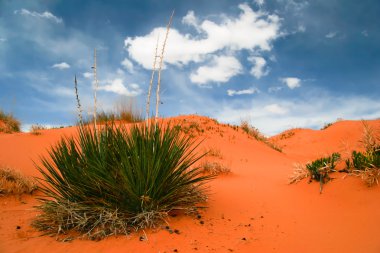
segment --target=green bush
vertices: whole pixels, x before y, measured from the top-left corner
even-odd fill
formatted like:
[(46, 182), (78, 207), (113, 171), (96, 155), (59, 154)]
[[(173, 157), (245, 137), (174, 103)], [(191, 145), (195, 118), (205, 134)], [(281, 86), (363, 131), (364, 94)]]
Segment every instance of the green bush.
[(351, 161), (347, 158), (346, 163), (347, 169), (353, 168), (357, 170), (364, 170), (367, 168), (374, 168), (372, 167), (380, 168), (380, 146), (376, 146), (371, 149), (373, 150), (367, 150), (367, 151), (363, 153), (358, 151), (353, 151), (351, 157)]
[(79, 136), (62, 139), (58, 145), (52, 148), (49, 153), (50, 157), (42, 159), (42, 166), (38, 168), (43, 176), (41, 189), (44, 194), (40, 208), (43, 213), (34, 221), (34, 226), (49, 233), (60, 233), (72, 229), (85, 233), (90, 238), (101, 238), (113, 234), (127, 233), (131, 228), (135, 229), (153, 227), (170, 213), (180, 210), (190, 211), (196, 209), (196, 204), (205, 200), (203, 184), (213, 177), (203, 175), (201, 169), (193, 165), (204, 155), (199, 155), (195, 152), (198, 145), (185, 136), (181, 135), (175, 128), (152, 125), (148, 127), (142, 126), (133, 126), (130, 130), (125, 127), (105, 124), (102, 128), (95, 132), (89, 127), (80, 128)]
[(334, 153), (330, 156), (318, 159), (310, 163), (306, 164), (306, 167), (310, 173), (311, 177), (311, 180), (315, 180), (319, 182), (320, 182), (320, 192), (322, 192), (323, 185), (330, 180), (329, 173), (333, 172), (335, 171), (336, 163), (340, 160), (340, 156), (341, 157), (339, 153)]

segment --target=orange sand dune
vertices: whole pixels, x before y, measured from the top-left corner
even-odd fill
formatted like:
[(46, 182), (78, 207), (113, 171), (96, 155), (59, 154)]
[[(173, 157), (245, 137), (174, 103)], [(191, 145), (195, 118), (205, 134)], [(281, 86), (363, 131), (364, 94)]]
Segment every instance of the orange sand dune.
[[(168, 221), (172, 229), (179, 229), (179, 234), (171, 234), (163, 229), (145, 231), (149, 240), (139, 242), (139, 236), (144, 232), (139, 232), (126, 236), (111, 237), (99, 242), (78, 239), (70, 242), (57, 242), (54, 237), (41, 236), (31, 228), (30, 222), (37, 213), (32, 207), (37, 203), (34, 197), (24, 196), (22, 202), (14, 197), (0, 197), (0, 252), (185, 252), (354, 252), (380, 252), (379, 228), (380, 216), (379, 187), (368, 188), (356, 177), (342, 178), (342, 173), (333, 175), (336, 179), (325, 186), (323, 194), (319, 194), (319, 185), (315, 183), (309, 184), (305, 180), (296, 185), (287, 185), (288, 176), (292, 173), (294, 162), (313, 159), (325, 153), (343, 150), (342, 141), (348, 141), (350, 148), (355, 147), (362, 133), (361, 123), (353, 121), (340, 122), (323, 131), (296, 130), (294, 135), (288, 138), (273, 137), (284, 149), (283, 154), (250, 137), (244, 132), (225, 125), (220, 125), (206, 117), (192, 116), (181, 116), (169, 120), (194, 127), (189, 133), (199, 137), (203, 141), (201, 149), (215, 148), (220, 150), (223, 163), (231, 168), (232, 173), (218, 177), (210, 183), (210, 195), (207, 209), (201, 213), (203, 224), (197, 219), (185, 216), (171, 217)], [(5, 164), (18, 169), (27, 175), (38, 175), (31, 159), (36, 160), (40, 154), (46, 154), (46, 149), (57, 141), (61, 135), (76, 133), (74, 128), (44, 131), (39, 137), (27, 134), (0, 135), (0, 164)], [(372, 121), (371, 125), (379, 127), (380, 121)]]

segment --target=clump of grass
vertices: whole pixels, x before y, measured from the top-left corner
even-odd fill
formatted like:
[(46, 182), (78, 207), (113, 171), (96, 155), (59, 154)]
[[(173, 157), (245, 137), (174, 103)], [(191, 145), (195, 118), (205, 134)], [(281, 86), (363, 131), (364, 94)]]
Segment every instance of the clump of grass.
[(3, 195), (12, 195), (31, 194), (37, 189), (37, 185), (35, 181), (29, 178), (22, 175), (14, 170), (10, 168), (5, 167), (1, 167), (0, 170), (0, 196)]
[(222, 158), (223, 156), (220, 149), (218, 148), (212, 147), (210, 148), (209, 148), (207, 152), (207, 156), (219, 158)]
[(36, 125), (32, 125), (30, 129), (30, 133), (34, 135), (41, 135), (41, 130), (45, 130), (47, 128), (41, 125), (37, 124)]
[(42, 167), (37, 167), (43, 176), (40, 188), (44, 195), (41, 199), (41, 204), (39, 208), (42, 212), (32, 224), (37, 228), (50, 234), (57, 234), (64, 233), (69, 230), (75, 230), (92, 239), (99, 239), (110, 235), (130, 233), (127, 231), (153, 227), (164, 220), (171, 212), (180, 211), (190, 211), (197, 208), (197, 204), (206, 200), (203, 186), (212, 176), (203, 174), (202, 169), (193, 165), (203, 156), (196, 153), (197, 144), (188, 137), (184, 136), (172, 127), (164, 127), (155, 124), (140, 126), (136, 125), (128, 129), (123, 125), (117, 126), (107, 123), (95, 132), (89, 127), (80, 127), (78, 137), (67, 137), (61, 140), (59, 144), (50, 150), (49, 157), (42, 159)]
[(310, 177), (310, 171), (303, 165), (299, 163), (295, 163), (297, 164), (294, 164), (294, 169), (293, 173), (289, 178), (289, 184), (297, 183), (304, 179), (305, 178)]
[(334, 124), (330, 122), (331, 123), (325, 123), (324, 126), (319, 130), (324, 130), (328, 128)]
[(378, 138), (375, 134), (373, 130), (367, 123), (363, 121), (363, 127), (364, 125), (362, 143), (365, 149), (365, 152), (353, 151), (351, 155), (351, 159), (347, 159), (346, 162), (347, 171), (349, 171), (360, 176), (367, 186), (372, 186), (378, 183), (380, 176), (380, 145), (378, 142)]
[(203, 172), (207, 174), (216, 176), (217, 175), (223, 174), (227, 174), (231, 172), (230, 168), (224, 165), (219, 162), (213, 161), (214, 162), (208, 161), (206, 161), (201, 164), (201, 168), (203, 169)]
[(248, 121), (243, 120), (242, 122), (241, 120), (240, 128), (250, 136), (254, 138), (259, 141), (263, 142), (264, 143), (273, 149), (279, 152), (282, 152), (282, 150), (280, 147), (273, 143), (266, 137), (256, 128), (252, 126), (248, 123)]
[(7, 133), (20, 132), (20, 121), (17, 120), (12, 114), (8, 114), (0, 110), (0, 132)]
[(322, 193), (323, 187), (324, 184), (331, 180), (330, 176), (329, 178), (329, 173), (337, 171), (335, 169), (335, 168), (338, 161), (340, 160), (341, 156), (339, 153), (333, 153), (332, 155), (315, 160), (313, 162), (306, 164), (306, 167), (310, 174), (310, 181), (314, 180), (319, 182), (320, 184), (320, 193)]

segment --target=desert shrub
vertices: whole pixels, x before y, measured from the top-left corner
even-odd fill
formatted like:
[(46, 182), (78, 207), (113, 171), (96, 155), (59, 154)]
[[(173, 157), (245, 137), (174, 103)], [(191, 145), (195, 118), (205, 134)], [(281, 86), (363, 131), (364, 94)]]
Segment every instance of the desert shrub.
[(17, 120), (12, 114), (8, 114), (0, 110), (0, 132), (9, 133), (16, 132), (20, 132), (20, 121)]
[(230, 168), (226, 166), (219, 162), (213, 161), (206, 161), (201, 164), (201, 167), (204, 173), (211, 175), (214, 175), (227, 174), (231, 172)]
[(299, 163), (295, 163), (293, 167), (294, 167), (293, 173), (289, 178), (289, 184), (297, 183), (301, 181), (301, 180), (305, 178), (310, 177), (310, 171), (303, 165)]
[(83, 233), (90, 238), (102, 238), (109, 235), (126, 233), (131, 229), (153, 227), (170, 213), (178, 210), (189, 211), (196, 209), (196, 204), (205, 200), (203, 184), (212, 176), (202, 174), (202, 170), (194, 165), (202, 156), (195, 152), (198, 145), (187, 137), (182, 135), (172, 127), (163, 127), (159, 125), (141, 126), (134, 126), (129, 129), (123, 126), (116, 126), (106, 124), (95, 133), (88, 127), (80, 128), (78, 137), (63, 138), (49, 153), (49, 158), (42, 158), (42, 166), (38, 168), (43, 176), (41, 190), (45, 196), (39, 208), (42, 212), (34, 222), (34, 226), (41, 230), (57, 234), (72, 229)]
[(336, 163), (340, 160), (340, 156), (341, 157), (339, 153), (333, 153), (331, 156), (325, 157), (318, 159), (315, 160), (310, 163), (306, 164), (306, 168), (307, 168), (310, 174), (310, 179), (313, 180), (320, 182), (320, 192), (322, 192), (323, 185), (331, 179), (328, 174), (335, 171)]
[(41, 135), (41, 130), (45, 130), (47, 128), (41, 125), (37, 124), (36, 125), (32, 125), (30, 129), (30, 133), (34, 135)]
[(366, 122), (363, 121), (363, 125), (364, 127), (363, 132), (362, 143), (365, 149), (365, 152), (353, 151), (351, 155), (351, 159), (347, 159), (346, 162), (347, 171), (349, 171), (360, 176), (367, 186), (372, 186), (378, 183), (380, 176), (380, 145), (378, 142), (378, 138), (373, 131)]
[(324, 126), (319, 130), (324, 130), (328, 128), (334, 124), (330, 122), (331, 123), (325, 123)]
[(1, 167), (0, 170), (0, 195), (9, 195), (13, 194), (16, 195), (27, 194), (31, 194), (37, 189), (37, 185), (35, 181), (29, 178), (24, 176), (12, 169), (5, 167)]
[(242, 121), (240, 125), (240, 128), (250, 136), (261, 142), (265, 143), (266, 145), (279, 152), (282, 152), (282, 150), (280, 147), (273, 143), (266, 137), (256, 128), (252, 126), (247, 122), (249, 121)]

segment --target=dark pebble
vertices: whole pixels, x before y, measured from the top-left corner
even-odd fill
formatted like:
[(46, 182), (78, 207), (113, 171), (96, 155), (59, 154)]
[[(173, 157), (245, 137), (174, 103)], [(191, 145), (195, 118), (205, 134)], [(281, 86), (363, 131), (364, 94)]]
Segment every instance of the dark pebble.
[(202, 216), (198, 214), (197, 217), (197, 219), (201, 219), (202, 217)]
[(180, 232), (177, 228), (176, 230), (175, 228), (174, 233), (179, 234), (180, 234)]
[(246, 241), (247, 240), (244, 236), (242, 239), (242, 240)]
[(178, 252), (178, 250), (176, 249), (173, 250), (174, 252)]
[(144, 236), (140, 236), (139, 239), (140, 241), (144, 241), (145, 240)]
[(200, 223), (201, 224), (203, 225), (204, 223), (205, 222), (201, 220)]
[(21, 226), (16, 226), (16, 229), (21, 229)]

